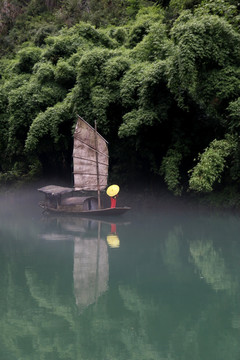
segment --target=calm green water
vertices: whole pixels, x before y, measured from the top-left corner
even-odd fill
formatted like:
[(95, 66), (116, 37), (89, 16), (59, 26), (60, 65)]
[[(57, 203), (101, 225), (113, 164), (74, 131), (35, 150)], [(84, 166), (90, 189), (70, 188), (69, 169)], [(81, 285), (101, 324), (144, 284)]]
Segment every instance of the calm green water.
[(46, 218), (41, 215), (41, 210), (37, 207), (38, 195), (30, 191), (22, 194), (1, 196), (0, 217), (0, 359), (9, 360), (55, 360), (59, 359), (68, 360), (191, 360), (240, 360), (240, 218), (236, 215), (207, 213), (176, 203), (163, 202), (153, 209), (144, 210), (143, 204), (133, 206), (133, 210), (121, 218), (121, 223), (103, 223), (75, 218)]

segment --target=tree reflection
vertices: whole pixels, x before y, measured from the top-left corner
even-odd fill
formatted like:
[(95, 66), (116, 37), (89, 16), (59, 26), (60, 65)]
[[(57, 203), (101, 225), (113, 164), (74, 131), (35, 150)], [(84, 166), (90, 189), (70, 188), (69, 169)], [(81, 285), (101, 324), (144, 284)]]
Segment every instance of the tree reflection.
[(180, 248), (181, 250), (181, 240), (183, 235), (181, 227), (177, 227), (170, 231), (165, 241), (164, 246), (162, 250), (162, 259), (165, 264), (169, 267), (170, 271), (172, 271), (175, 273), (179, 270), (180, 270), (182, 262), (181, 257)]
[(190, 243), (190, 253), (193, 259), (193, 261), (200, 274), (201, 278), (205, 279), (206, 282), (212, 286), (214, 290), (227, 290), (231, 292), (236, 290), (238, 285), (237, 280), (233, 279), (231, 275), (226, 267), (225, 262), (223, 256), (220, 251), (214, 248), (213, 242), (207, 238), (203, 240), (194, 241)]
[[(200, 231), (197, 226), (190, 229), (186, 223), (176, 224), (159, 229), (155, 224), (157, 232), (142, 226), (123, 228), (119, 225), (118, 234), (121, 239), (121, 246), (117, 248), (108, 246), (107, 237), (111, 231), (111, 224), (101, 224), (101, 230), (98, 222), (81, 222), (76, 219), (64, 220), (55, 219), (44, 225), (45, 231), (33, 238), (33, 231), (27, 241), (25, 232), (21, 234), (2, 232), (0, 260), (0, 288), (2, 296), (0, 303), (0, 337), (1, 355), (4, 360), (21, 359), (42, 360), (49, 359), (88, 360), (92, 359), (117, 360), (183, 360), (187, 359), (200, 360), (204, 359), (219, 360), (227, 359), (238, 360), (240, 356), (239, 338), (240, 322), (239, 300), (240, 296), (239, 281), (239, 257), (229, 250), (230, 243), (223, 249), (213, 231), (208, 233), (213, 237), (199, 236)], [(240, 247), (235, 242), (231, 244), (236, 254)], [(135, 236), (136, 241), (131, 243)]]

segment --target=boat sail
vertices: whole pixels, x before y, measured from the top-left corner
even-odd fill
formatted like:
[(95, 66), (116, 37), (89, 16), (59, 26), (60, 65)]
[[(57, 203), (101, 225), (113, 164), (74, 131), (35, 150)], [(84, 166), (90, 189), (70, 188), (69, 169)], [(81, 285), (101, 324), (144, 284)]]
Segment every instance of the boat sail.
[(103, 190), (107, 187), (109, 159), (107, 142), (94, 128), (78, 115), (78, 120), (75, 128), (74, 139), (73, 159), (74, 177), (74, 186), (75, 190), (88, 190), (90, 191)]
[[(106, 140), (97, 132), (96, 122), (94, 128), (78, 115), (78, 118), (74, 134), (73, 161), (74, 189), (53, 185), (49, 185), (37, 190), (45, 194), (45, 202), (40, 202), (40, 206), (47, 212), (68, 213), (83, 215), (119, 215), (130, 209), (129, 207), (101, 208), (100, 192), (106, 188), (108, 183), (108, 169), (109, 165), (108, 144)], [(79, 196), (79, 193), (85, 193), (91, 191), (97, 192), (98, 197), (88, 196)]]

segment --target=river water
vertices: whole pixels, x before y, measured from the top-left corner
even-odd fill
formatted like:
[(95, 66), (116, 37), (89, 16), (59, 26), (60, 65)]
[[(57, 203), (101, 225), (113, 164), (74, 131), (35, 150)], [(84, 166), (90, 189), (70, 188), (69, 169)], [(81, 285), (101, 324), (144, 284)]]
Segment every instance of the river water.
[(155, 199), (154, 205), (142, 198), (133, 204), (131, 212), (115, 219), (92, 220), (75, 217), (44, 217), (38, 205), (39, 195), (32, 190), (13, 194), (1, 195), (0, 203), (0, 359), (7, 360), (142, 360), (219, 360), (223, 359), (240, 360), (240, 216), (229, 212), (219, 213), (203, 210), (187, 204), (181, 204), (181, 200)]

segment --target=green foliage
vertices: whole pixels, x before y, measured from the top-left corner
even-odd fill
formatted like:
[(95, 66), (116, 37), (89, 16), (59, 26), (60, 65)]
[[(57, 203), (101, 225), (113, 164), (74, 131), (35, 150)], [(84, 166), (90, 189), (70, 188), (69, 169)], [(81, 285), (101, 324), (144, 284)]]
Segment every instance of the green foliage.
[(74, 101), (74, 106), (85, 118), (98, 119), (98, 125), (104, 129), (105, 134), (109, 132), (110, 126), (113, 126), (113, 119), (108, 118), (109, 110), (115, 106), (120, 105), (120, 80), (129, 68), (131, 63), (127, 52), (122, 52), (115, 50), (111, 50), (95, 48), (82, 56), (77, 68), (77, 84), (73, 91)]
[(16, 166), (14, 166), (10, 171), (4, 172), (0, 172), (0, 184), (3, 185), (7, 184), (8, 185), (12, 183), (14, 183), (19, 180), (19, 179), (23, 174), (21, 170), (16, 169)]
[(56, 82), (69, 88), (71, 88), (75, 82), (76, 78), (76, 73), (74, 67), (69, 64), (68, 62), (61, 60), (59, 60), (56, 66), (55, 73), (55, 78)]
[(39, 28), (34, 36), (34, 44), (37, 46), (41, 46), (45, 44), (45, 39), (49, 36), (56, 32), (56, 26), (55, 26), (52, 24), (48, 25), (44, 25)]
[(220, 0), (204, 0), (200, 4), (195, 11), (195, 15), (205, 14), (209, 14), (216, 15), (220, 17), (224, 17), (226, 20), (237, 28), (238, 28), (240, 20), (240, 17), (238, 13), (237, 5), (233, 4), (232, 1)]
[(53, 65), (49, 62), (45, 63), (40, 63), (39, 61), (34, 67), (33, 72), (34, 74), (35, 72), (37, 81), (41, 84), (52, 81), (54, 78), (54, 69)]
[(85, 53), (82, 57), (78, 65), (77, 74), (77, 86), (78, 96), (83, 97), (83, 99), (89, 99), (91, 90), (95, 86), (101, 85), (105, 83), (105, 78), (103, 75), (103, 70), (106, 62), (112, 55), (111, 51), (106, 49), (98, 48), (94, 48), (94, 49)]
[(35, 118), (40, 111), (44, 111), (47, 107), (51, 106), (64, 97), (65, 93), (61, 88), (53, 84), (49, 85), (46, 83), (42, 86), (34, 80), (27, 82), (26, 80), (22, 85), (15, 89), (11, 90), (8, 96), (8, 102), (9, 100), (7, 111), (9, 117), (8, 120), (8, 133), (7, 158), (9, 162), (9, 165), (16, 162), (18, 158), (22, 160), (23, 154), (23, 150), (28, 131), (33, 119)]
[[(33, 121), (30, 127), (27, 137), (25, 145), (25, 151), (30, 154), (34, 154), (38, 146), (41, 148), (37, 151), (40, 153), (48, 150), (43, 147), (50, 141), (57, 144), (63, 139), (64, 134), (61, 134), (59, 130), (61, 124), (65, 121), (70, 121), (72, 118), (71, 109), (68, 103), (66, 101), (62, 103), (58, 103), (54, 106), (49, 108), (44, 112), (40, 112), (37, 116)], [(40, 146), (41, 141), (42, 145)]]
[(32, 181), (38, 179), (41, 174), (42, 170), (42, 165), (38, 159), (33, 159), (33, 157), (29, 163), (25, 161), (19, 161), (15, 162), (10, 171), (9, 170), (5, 172), (0, 172), (0, 184), (6, 184), (6, 185), (18, 183), (22, 183)]
[(70, 29), (62, 29), (58, 36), (50, 36), (45, 39), (46, 44), (48, 45), (43, 55), (46, 59), (51, 60), (55, 65), (60, 58), (67, 58), (76, 52), (80, 48), (87, 50), (94, 45), (104, 46), (112, 48), (115, 47), (116, 43), (113, 39), (106, 35), (104, 31), (97, 30), (92, 26), (86, 23), (81, 23), (76, 25)]
[(209, 146), (199, 157), (199, 161), (193, 169), (189, 171), (190, 175), (189, 186), (190, 189), (199, 192), (211, 192), (215, 183), (221, 181), (221, 176), (226, 165), (226, 158), (233, 152), (236, 147), (236, 139), (229, 137), (224, 140), (213, 140)]
[(100, 127), (104, 125), (105, 131), (105, 133), (108, 133), (108, 124), (106, 111), (111, 101), (111, 95), (109, 91), (100, 86), (97, 86), (92, 89), (90, 101), (92, 106), (92, 118), (94, 119), (98, 119), (98, 123)]
[(186, 9), (190, 9), (193, 8), (202, 1), (200, 0), (171, 0), (169, 4), (169, 7), (173, 9), (179, 13)]
[(152, 63), (141, 63), (141, 65), (134, 66), (127, 72), (122, 81), (121, 88), (121, 97), (123, 104), (126, 108), (134, 108), (123, 116), (123, 122), (119, 129), (119, 135), (120, 137), (136, 135), (138, 132), (138, 128), (144, 126), (151, 126), (166, 119), (168, 110), (171, 102), (166, 86), (165, 77), (166, 63), (159, 61)]
[[(93, 125), (94, 120), (98, 121), (99, 132), (108, 138), (111, 157), (110, 169), (116, 175), (124, 172), (133, 178), (135, 173), (153, 172), (157, 177), (161, 174), (171, 192), (179, 194), (185, 189), (188, 170), (194, 162), (193, 158), (207, 146), (206, 151), (199, 157), (190, 177), (190, 189), (198, 191), (211, 191), (227, 167), (225, 182), (229, 185), (240, 180), (240, 142), (237, 136), (239, 132), (240, 60), (240, 35), (238, 25), (238, 10), (236, 2), (224, 0), (208, 1), (188, 0), (184, 1), (172, 0), (167, 9), (148, 1), (131, 1), (125, 2), (101, 0), (91, 0), (87, 1), (71, 0), (53, 2), (45, 1), (38, 4), (33, 0), (23, 4), (25, 11), (14, 20), (14, 26), (9, 28), (9, 38), (4, 34), (4, 40), (18, 45), (16, 53), (0, 59), (0, 170), (5, 178), (35, 173), (41, 164), (44, 172), (46, 161), (51, 168), (51, 160), (61, 167), (71, 151), (72, 134), (77, 112)], [(211, 143), (212, 139), (223, 139), (229, 132), (237, 138), (231, 142), (230, 137)], [(91, 22), (77, 22), (80, 18)], [(126, 12), (132, 16), (126, 21)], [(105, 28), (100, 26), (114, 24)]]
[(233, 133), (238, 132), (239, 132), (240, 122), (240, 97), (239, 97), (234, 101), (230, 102), (228, 108), (227, 107), (228, 115), (228, 126)]
[(128, 55), (130, 55), (126, 52), (122, 51), (119, 55), (119, 52), (114, 53), (114, 51), (112, 54), (113, 56), (107, 60), (105, 65), (103, 71), (105, 78), (106, 84), (110, 86), (112, 85), (115, 86), (119, 85), (119, 80), (121, 80), (124, 75), (129, 69), (131, 65), (132, 62)]
[(124, 107), (129, 108), (136, 107), (137, 103), (138, 96), (138, 92), (140, 88), (142, 79), (144, 75), (144, 70), (145, 64), (143, 63), (137, 63), (132, 65), (128, 72), (126, 73), (121, 82), (121, 95), (122, 103)]
[(137, 136), (139, 129), (143, 126), (153, 126), (154, 122), (158, 121), (157, 113), (153, 110), (152, 110), (135, 109), (130, 112), (126, 113), (123, 117), (123, 122), (119, 129), (118, 133), (120, 137)]
[(18, 52), (18, 58), (19, 58), (17, 66), (19, 70), (19, 72), (24, 72), (29, 73), (27, 72), (32, 72), (33, 67), (35, 63), (39, 61), (41, 56), (41, 49), (37, 47), (26, 47), (28, 48), (24, 48)]
[(170, 55), (173, 50), (172, 43), (167, 37), (166, 29), (160, 20), (159, 22), (155, 23), (151, 26), (151, 29), (147, 35), (143, 39), (140, 43), (138, 43), (132, 53), (134, 57), (135, 57), (142, 61), (153, 61), (161, 59), (166, 59)]
[(105, 31), (101, 29), (97, 29), (93, 26), (87, 23), (80, 22), (82, 23), (77, 24), (69, 30), (67, 30), (67, 34), (68, 32), (70, 36), (73, 36), (74, 41), (76, 41), (75, 45), (78, 46), (82, 44), (77, 43), (78, 39), (84, 39), (88, 41), (88, 44), (91, 43), (95, 45), (103, 46), (111, 48), (115, 46), (115, 42), (107, 35)]
[(120, 27), (116, 28), (110, 28), (110, 30), (108, 30), (109, 37), (114, 39), (120, 44), (124, 44), (126, 41), (128, 34), (127, 29), (124, 27)]
[(169, 5), (166, 9), (165, 14), (165, 22), (167, 25), (168, 29), (171, 29), (176, 19), (183, 14), (185, 10), (189, 9), (191, 13), (192, 12), (193, 12), (195, 7), (202, 2), (200, 1), (202, 0), (170, 0)]
[(3, 114), (6, 110), (8, 102), (8, 99), (6, 91), (3, 90), (5, 90), (4, 88), (0, 88), (0, 114)]
[(182, 155), (178, 148), (173, 148), (168, 150), (166, 155), (167, 156), (163, 157), (161, 166), (160, 170), (160, 174), (165, 177), (164, 178), (165, 183), (166, 182), (168, 189), (176, 195), (181, 195), (182, 191), (182, 187), (180, 179), (180, 172), (179, 168), (182, 160)]
[(238, 141), (234, 152), (232, 156), (233, 158), (231, 165), (230, 171), (231, 179), (235, 182), (239, 182), (240, 178), (240, 143), (239, 139), (240, 119), (240, 98), (238, 98), (234, 101), (230, 102), (230, 103), (227, 109), (228, 115), (226, 120), (225, 121), (226, 126), (231, 133), (232, 134), (237, 137)]
[(201, 75), (200, 81), (196, 88), (196, 93), (201, 93), (202, 102), (203, 106), (206, 106), (209, 112), (211, 111), (220, 112), (223, 106), (225, 107), (229, 102), (236, 98), (240, 93), (240, 72), (238, 67), (228, 66), (222, 69), (215, 69), (211, 71), (206, 71), (206, 73)]
[(207, 111), (215, 110), (218, 99), (216, 101), (216, 91), (221, 97), (220, 101), (230, 99), (236, 95), (239, 79), (238, 69), (239, 63), (240, 37), (226, 21), (216, 16), (205, 15), (197, 18), (185, 12), (178, 20), (172, 30), (172, 39), (176, 45), (175, 52), (171, 59), (169, 70), (169, 86), (181, 106), (186, 105), (186, 95), (190, 96), (193, 100)]
[(141, 84), (141, 88), (139, 90), (139, 105), (144, 108), (150, 109), (154, 108), (154, 109), (158, 114), (159, 121), (167, 119), (167, 112), (169, 108), (171, 100), (170, 100), (168, 91), (166, 85), (167, 80), (166, 79), (166, 63), (163, 61), (157, 61), (152, 63), (145, 67)]
[(5, 152), (7, 147), (8, 131), (8, 124), (7, 117), (2, 115), (0, 115), (0, 172), (5, 169), (6, 163), (6, 154)]
[(69, 27), (75, 24), (80, 21), (85, 21), (90, 23), (97, 27), (105, 26), (109, 24), (118, 25), (125, 21), (126, 17), (126, 7), (127, 5), (125, 1), (113, 0), (110, 1), (106, 0), (89, 0), (85, 1), (77, 0), (65, 0), (56, 15), (59, 21), (68, 24)]
[(135, 18), (135, 17), (140, 9), (140, 0), (127, 0), (127, 3), (128, 5), (126, 9), (128, 15), (131, 17)]
[(59, 59), (61, 58), (68, 57), (76, 51), (76, 49), (73, 42), (71, 37), (69, 36), (60, 36), (62, 35), (55, 37), (50, 36), (45, 40), (48, 46), (44, 52), (43, 56), (47, 59), (51, 61), (52, 63), (56, 64)]
[(235, 185), (239, 184), (240, 178), (240, 142), (238, 141), (236, 148), (232, 155), (232, 160), (230, 170), (230, 175), (231, 179)]
[(147, 9), (143, 9), (143, 11), (140, 11), (133, 25), (130, 29), (128, 37), (127, 46), (131, 48), (135, 47), (135, 46), (143, 40), (144, 36), (145, 36), (149, 33), (150, 29), (150, 28), (154, 23), (158, 22), (163, 19), (162, 12), (154, 8), (151, 8)]
[[(52, 13), (46, 12), (42, 14), (37, 14), (37, 12), (28, 13), (24, 4), (21, 8), (19, 13), (14, 21), (11, 25), (7, 33), (0, 31), (0, 44), (6, 46), (0, 49), (0, 55), (5, 54), (11, 53), (11, 52), (15, 53), (25, 42), (32, 42), (37, 46), (41, 46), (44, 42), (44, 37), (47, 35), (43, 33), (45, 28), (47, 33), (48, 32), (52, 34), (56, 32), (59, 27), (59, 24), (53, 24), (54, 17)], [(1, 6), (0, 8), (0, 18), (1, 16)]]

